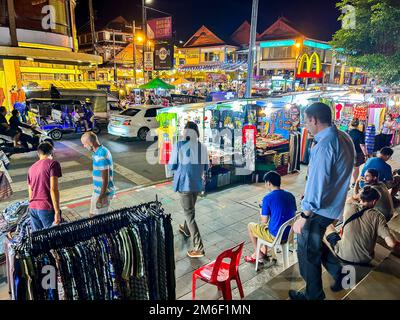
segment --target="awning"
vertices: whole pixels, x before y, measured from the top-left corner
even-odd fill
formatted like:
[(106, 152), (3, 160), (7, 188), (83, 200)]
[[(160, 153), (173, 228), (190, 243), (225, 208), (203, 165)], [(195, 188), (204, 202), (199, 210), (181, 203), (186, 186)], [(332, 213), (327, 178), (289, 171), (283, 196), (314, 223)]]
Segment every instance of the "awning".
[(246, 62), (239, 61), (241, 62), (227, 63), (220, 63), (222, 62), (214, 63), (203, 63), (196, 65), (184, 65), (180, 67), (179, 68), (180, 71), (217, 71), (221, 70), (226, 71), (236, 71), (240, 69), (246, 70), (247, 66)]
[(48, 63), (63, 64), (83, 66), (98, 65), (102, 63), (102, 57), (83, 53), (70, 52), (53, 50), (39, 49), (26, 48), (18, 47), (6, 47), (0, 46), (0, 59), (25, 60), (31, 60), (39, 62)]
[(97, 85), (110, 85), (110, 91), (116, 91), (117, 89), (114, 84), (97, 81), (83, 81), (79, 82), (79, 81), (75, 82), (69, 81), (44, 80), (32, 80), (30, 81), (23, 81), (23, 85), (26, 89), (31, 90), (48, 90), (52, 84), (59, 89), (80, 89), (97, 90)]
[(156, 78), (143, 85), (139, 86), (140, 89), (159, 89), (170, 90), (175, 89), (175, 86), (169, 84), (165, 82), (158, 78)]
[(178, 78), (178, 79), (171, 83), (171, 84), (175, 86), (185, 84), (190, 84), (194, 83), (190, 81), (183, 78)]
[(235, 71), (239, 70), (239, 69), (243, 71), (247, 70), (247, 62), (241, 61), (233, 63), (225, 63), (221, 66), (221, 70), (228, 71)]
[(222, 63), (220, 62), (215, 62), (211, 63), (204, 63), (193, 65), (189, 65), (189, 64), (181, 66), (179, 68), (180, 71), (201, 71), (220, 70)]

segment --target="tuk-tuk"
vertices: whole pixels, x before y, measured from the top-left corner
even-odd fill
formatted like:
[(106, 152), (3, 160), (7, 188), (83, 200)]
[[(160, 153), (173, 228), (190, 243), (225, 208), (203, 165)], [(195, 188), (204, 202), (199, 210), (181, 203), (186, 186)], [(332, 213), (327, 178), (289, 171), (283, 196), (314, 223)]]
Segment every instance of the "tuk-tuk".
[(26, 101), (28, 110), (35, 115), (38, 126), (44, 131), (54, 140), (60, 140), (64, 134), (71, 133), (80, 133), (88, 131), (92, 131), (97, 134), (101, 131), (94, 118), (94, 113), (91, 107), (87, 104), (78, 100), (46, 98), (33, 98)]

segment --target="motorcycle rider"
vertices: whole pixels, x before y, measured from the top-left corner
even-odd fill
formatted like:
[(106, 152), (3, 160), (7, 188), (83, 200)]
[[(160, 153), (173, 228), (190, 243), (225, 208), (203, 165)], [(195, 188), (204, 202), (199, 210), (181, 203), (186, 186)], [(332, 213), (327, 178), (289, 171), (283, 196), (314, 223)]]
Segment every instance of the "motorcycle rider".
[(7, 109), (3, 106), (1, 106), (0, 109), (0, 134), (8, 136), (12, 138), (13, 138), (14, 147), (18, 147), (18, 137), (16, 137), (17, 133), (16, 134), (15, 130), (12, 130), (9, 124), (6, 119)]
[(14, 109), (12, 112), (12, 116), (9, 120), (10, 130), (15, 134), (14, 138), (14, 142), (18, 143), (19, 142), (26, 148), (28, 148), (27, 142), (34, 146), (38, 144), (38, 140), (22, 132), (21, 127), (29, 129), (33, 129), (31, 126), (24, 123), (20, 121), (20, 114), (18, 110)]

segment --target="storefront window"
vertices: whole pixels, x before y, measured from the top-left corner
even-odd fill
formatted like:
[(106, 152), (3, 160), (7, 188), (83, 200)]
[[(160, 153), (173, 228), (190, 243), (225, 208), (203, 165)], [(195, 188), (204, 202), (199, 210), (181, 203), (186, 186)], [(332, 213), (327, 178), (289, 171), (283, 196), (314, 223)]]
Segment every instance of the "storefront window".
[(24, 82), (28, 82), (37, 80), (41, 80), (39, 74), (27, 73), (23, 73), (22, 76), (22, 81)]
[(211, 52), (206, 52), (205, 55), (205, 61), (210, 62), (219, 61), (219, 54), (218, 54)]
[[(65, 0), (14, 0), (14, 5), (15, 7), (17, 28), (40, 31), (51, 32), (66, 35), (70, 35), (69, 15), (68, 2)], [(50, 7), (54, 11), (47, 11)], [(51, 6), (45, 9), (44, 7), (46, 6)], [(46, 13), (42, 13), (43, 9)], [(5, 0), (0, 0), (1, 1), (7, 1)]]
[(294, 57), (294, 51), (291, 46), (289, 47), (279, 47), (267, 48), (263, 48), (262, 54), (263, 60), (283, 59), (295, 58)]
[(3, 26), (8, 26), (8, 17), (7, 4), (7, 0), (0, 0), (0, 27)]

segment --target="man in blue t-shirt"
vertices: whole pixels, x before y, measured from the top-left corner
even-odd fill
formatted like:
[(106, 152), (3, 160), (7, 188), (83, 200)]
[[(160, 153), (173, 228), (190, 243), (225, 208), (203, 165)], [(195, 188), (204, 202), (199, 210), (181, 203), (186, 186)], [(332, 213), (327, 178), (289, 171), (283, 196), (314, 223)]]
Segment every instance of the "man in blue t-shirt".
[[(264, 198), (262, 202), (261, 215), (261, 223), (249, 223), (248, 226), (249, 236), (255, 250), (256, 250), (257, 238), (259, 238), (272, 243), (277, 235), (280, 228), (283, 224), (294, 216), (297, 209), (295, 197), (291, 193), (281, 189), (281, 177), (276, 171), (271, 171), (265, 174), (264, 179), (266, 186), (270, 192)], [(250, 256), (245, 256), (245, 261), (251, 263), (256, 263), (256, 251)], [(260, 259), (259, 263), (262, 263), (263, 258), (267, 255), (267, 248), (262, 248), (260, 254)], [(287, 240), (290, 229), (286, 229), (281, 240)]]
[(379, 181), (383, 182), (391, 192), (393, 200), (397, 207), (398, 203), (396, 196), (400, 188), (400, 175), (393, 176), (392, 167), (386, 162), (390, 160), (394, 152), (392, 148), (387, 147), (383, 147), (380, 151), (377, 157), (369, 159), (364, 166), (361, 175), (360, 187), (364, 187), (365, 183), (363, 178), (368, 169), (374, 169), (378, 171)]
[(92, 159), (93, 157), (93, 193), (91, 201), (90, 216), (107, 213), (110, 207), (110, 204), (115, 194), (115, 188), (113, 178), (113, 162), (111, 153), (107, 148), (100, 144), (97, 135), (92, 132), (88, 132), (81, 136), (81, 142), (86, 149), (93, 152)]

